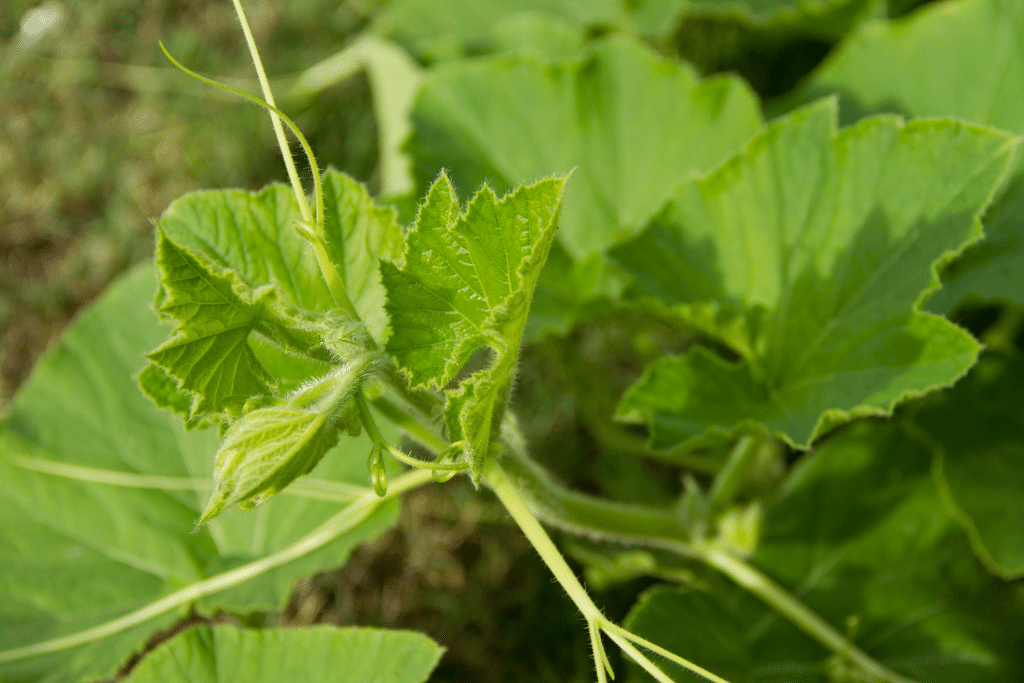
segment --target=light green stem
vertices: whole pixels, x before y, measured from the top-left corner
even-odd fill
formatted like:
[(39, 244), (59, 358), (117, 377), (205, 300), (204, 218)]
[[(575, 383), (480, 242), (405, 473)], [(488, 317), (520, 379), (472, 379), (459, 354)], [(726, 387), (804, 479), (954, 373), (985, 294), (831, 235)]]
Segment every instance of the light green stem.
[(491, 487), (509, 513), (580, 611), (588, 621), (602, 621), (604, 617), (537, 519), (529, 509), (520, 495), (517, 487), (509, 480), (507, 475), (498, 464), (492, 463), (484, 478)]
[[(73, 480), (127, 488), (173, 491), (209, 491), (213, 485), (209, 478), (200, 478), (164, 475), (149, 475), (98, 468), (31, 456), (9, 453), (2, 456), (5, 460), (21, 468)], [(284, 495), (341, 503), (352, 502), (368, 492), (368, 488), (342, 482), (305, 477), (295, 481), (280, 493)]]
[[(277, 113), (269, 111), (272, 124), (282, 155), (293, 190), (299, 205), (300, 213), (305, 223), (312, 224), (313, 219), (285, 134), (281, 121)], [(273, 95), (252, 34), (243, 9), (240, 0), (233, 0), (235, 10), (241, 25), (258, 77), (264, 98), (271, 106), (275, 106)]]
[[(563, 588), (588, 622), (588, 628), (604, 629), (620, 647), (658, 680), (667, 683), (673, 682), (642, 654), (623, 639), (631, 640), (657, 652), (689, 670), (715, 683), (729, 683), (726, 680), (623, 629), (607, 619), (596, 605), (519, 493), (519, 489), (497, 463), (490, 462), (484, 478)], [(591, 639), (596, 668), (601, 671), (607, 667), (599, 632), (595, 638), (592, 632)]]
[[(553, 479), (525, 453), (525, 443), (513, 419), (507, 416), (502, 426), (504, 443), (508, 446), (503, 462), (503, 477), (513, 476), (520, 485), (515, 494), (520, 501), (525, 495), (534, 513), (548, 523), (571, 533), (618, 542), (662, 549), (687, 558), (696, 559), (720, 571), (785, 617), (809, 636), (828, 649), (855, 662), (866, 671), (891, 683), (914, 683), (876, 662), (826, 621), (752, 565), (725, 552), (688, 543), (688, 535), (669, 511), (647, 506), (627, 505), (568, 490)], [(427, 425), (421, 423), (393, 403), (385, 401), (387, 414), (393, 413), (401, 417), (393, 421), (427, 446), (437, 449), (444, 446)]]
[(0, 652), (0, 663), (8, 662), (57, 652), (96, 641), (142, 624), (177, 607), (195, 602), (199, 598), (219, 592), (246, 582), (270, 570), (302, 557), (334, 540), (364, 521), (384, 502), (431, 481), (430, 472), (413, 470), (395, 478), (387, 494), (381, 498), (373, 492), (368, 492), (305, 536), (288, 546), (268, 556), (187, 586), (124, 616), (76, 633)]
[(699, 557), (711, 566), (721, 571), (742, 587), (757, 596), (788, 619), (805, 633), (832, 651), (855, 662), (865, 671), (882, 680), (894, 683), (913, 683), (913, 681), (890, 670), (869, 656), (813, 611), (753, 566), (725, 552), (715, 549), (706, 549), (700, 552)]

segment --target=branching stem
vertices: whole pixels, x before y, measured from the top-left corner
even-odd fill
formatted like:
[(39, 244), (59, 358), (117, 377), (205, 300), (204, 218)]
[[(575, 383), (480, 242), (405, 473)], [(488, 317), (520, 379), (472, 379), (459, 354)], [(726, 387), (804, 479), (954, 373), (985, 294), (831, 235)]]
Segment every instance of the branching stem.
[(358, 408), (363, 425), (374, 444), (389, 454), (397, 460), (411, 467), (435, 471), (455, 472), (468, 469), (469, 465), (465, 463), (454, 463), (446, 464), (421, 461), (406, 454), (386, 441), (379, 431), (362, 390), (358, 390), (355, 395), (355, 401)]
[(636, 643), (715, 683), (729, 683), (726, 680), (616, 625), (603, 615), (520, 494), (517, 485), (511, 481), (499, 464), (491, 462), (484, 477), (514, 520), (587, 621), (599, 683), (604, 680), (604, 671), (611, 671), (601, 640), (600, 631), (604, 631), (627, 654), (661, 683), (673, 683), (671, 679), (630, 643)]

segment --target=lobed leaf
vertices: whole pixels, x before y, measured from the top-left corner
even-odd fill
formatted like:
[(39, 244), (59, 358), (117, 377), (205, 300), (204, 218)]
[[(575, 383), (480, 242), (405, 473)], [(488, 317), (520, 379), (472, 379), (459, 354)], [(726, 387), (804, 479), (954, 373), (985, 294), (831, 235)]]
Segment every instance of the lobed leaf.
[[(254, 194), (235, 191), (207, 191), (190, 194), (173, 203), (159, 223), (157, 263), (162, 275), (157, 304), (160, 312), (179, 321), (175, 336), (150, 354), (150, 358), (195, 398), (189, 417), (225, 412), (237, 416), (244, 402), (253, 397), (272, 394), (274, 381), (260, 359), (273, 361), (274, 351), (265, 348), (257, 353), (254, 333), (287, 351), (323, 361), (359, 349), (366, 333), (379, 344), (386, 339), (387, 321), (383, 309), (384, 294), (377, 259), (397, 257), (401, 248), (401, 233), (393, 210), (377, 207), (362, 186), (340, 173), (329, 171), (323, 177), (325, 204), (324, 240), (330, 257), (367, 331), (360, 334), (336, 309), (310, 245), (298, 233), (299, 212), (294, 198), (286, 187), (277, 184)], [(349, 345), (341, 351), (337, 341)]]
[(662, 58), (639, 44), (621, 36), (598, 41), (581, 59), (549, 64), (525, 57), (467, 61), (437, 67), (425, 80), (413, 113), (415, 132), (410, 144), (417, 162), (416, 173), (422, 186), (434, 178), (441, 168), (449, 169), (454, 184), (464, 192), (486, 183), (500, 192), (575, 167), (574, 182), (566, 192), (559, 240), (574, 260), (599, 252), (637, 233), (690, 171), (709, 169), (726, 158), (762, 124), (756, 97), (740, 79), (729, 76), (701, 80), (689, 66)]
[[(144, 366), (143, 354), (169, 334), (149, 305), (156, 275), (148, 265), (122, 278), (76, 319), (61, 341), (45, 354), (15, 397), (0, 432), (0, 679), (75, 683), (110, 676), (157, 631), (171, 626), (184, 612), (168, 612), (128, 631), (52, 654), (3, 662), (3, 651), (72, 634), (122, 616), (190, 584), (288, 547), (338, 512), (339, 502), (281, 495), (249, 515), (229, 510), (196, 532), (194, 528), (208, 492), (194, 482), (209, 482), (218, 436), (215, 430), (184, 431), (180, 418), (157, 407), (139, 391), (132, 377)], [(297, 578), (341, 564), (356, 545), (384, 531), (395, 519), (398, 507), (388, 504), (361, 524), (324, 547), (232, 589), (195, 601), (194, 606), (201, 615), (227, 609), (242, 612), (282, 609)], [(321, 462), (316, 475), (334, 488), (366, 484), (365, 457), (371, 442), (363, 436), (349, 440)], [(91, 471), (110, 473), (121, 485), (89, 480)]]
[(636, 280), (632, 296), (651, 302), (732, 347), (743, 359), (730, 364), (702, 348), (656, 361), (624, 397), (618, 409), (619, 418), (650, 423), (654, 448), (667, 449), (713, 434), (732, 433), (747, 423), (760, 423), (792, 445), (805, 448), (828, 429), (859, 416), (888, 414), (899, 402), (956, 382), (973, 364), (980, 347), (969, 334), (944, 319), (919, 311), (920, 302), (938, 286), (934, 270), (981, 236), (980, 217), (1003, 178), (1016, 141), (1002, 133), (951, 121), (902, 122), (892, 117), (873, 118), (837, 133), (834, 101), (824, 101), (773, 123), (740, 154), (707, 177), (684, 185), (643, 234), (610, 254)]
[(424, 683), (437, 664), (444, 650), (428, 637), (416, 632), (353, 627), (339, 628), (322, 626), (299, 628), (252, 630), (223, 625), (193, 627), (156, 648), (144, 658), (126, 679), (126, 683), (233, 683), (237, 681), (252, 683)]
[(406, 235), (406, 250), (401, 267), (383, 261), (381, 266), (392, 330), (386, 349), (410, 378), (413, 387), (445, 388), (478, 348), (489, 347), (495, 355), (487, 367), (462, 383), (458, 390), (448, 393), (445, 412), (453, 441), (466, 439), (469, 456), (478, 468), (491, 441), (492, 415), (495, 409), (503, 410), (536, 282), (554, 238), (566, 178), (553, 178), (520, 188), (499, 200), (486, 185), (471, 201), (464, 214), (449, 179), (443, 172), (432, 186), (418, 214), (414, 228)]
[(273, 380), (256, 359), (248, 344), (249, 333), (258, 330), (273, 338), (293, 339), (300, 347), (305, 336), (305, 351), (317, 343), (315, 337), (304, 333), (297, 319), (289, 315), (278, 302), (275, 290), (267, 286), (249, 291), (233, 272), (220, 272), (174, 244), (160, 231), (157, 240), (157, 264), (161, 272), (161, 295), (157, 311), (178, 321), (175, 335), (146, 356), (178, 382), (178, 388), (195, 395), (187, 417), (223, 412), (237, 415), (245, 401), (254, 396), (268, 394)]
[[(1014, 0), (968, 0), (932, 4), (900, 21), (866, 23), (828, 58), (796, 96), (796, 101), (809, 101), (832, 92), (841, 96), (843, 120), (852, 121), (869, 113), (890, 112), (908, 116), (948, 116), (984, 125), (991, 125), (1019, 135), (1024, 133), (1024, 110), (1018, 105), (1024, 98), (1024, 63), (1019, 56), (1024, 50), (1024, 5)], [(927, 302), (930, 310), (947, 313), (967, 296), (1009, 300), (1024, 305), (1024, 161), (1018, 159), (1010, 178), (985, 218), (986, 239), (973, 247), (943, 273), (944, 287)]]

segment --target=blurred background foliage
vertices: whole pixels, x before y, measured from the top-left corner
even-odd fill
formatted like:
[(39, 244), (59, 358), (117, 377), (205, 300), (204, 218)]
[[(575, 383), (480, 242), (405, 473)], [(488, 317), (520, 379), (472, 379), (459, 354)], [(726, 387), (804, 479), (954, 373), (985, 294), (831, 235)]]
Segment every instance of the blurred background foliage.
[[(0, 13), (0, 410), (71, 317), (131, 265), (152, 258), (152, 222), (172, 200), (194, 189), (233, 187), (253, 189), (286, 177), (265, 113), (187, 78), (166, 63), (157, 41), (189, 67), (255, 92), (252, 67), (230, 3), (195, 0), (6, 1)], [(646, 0), (386, 1), (254, 0), (246, 8), (271, 77), (288, 77), (339, 53), (368, 31), (401, 45), (424, 69), (445, 61), (514, 49), (570, 55), (588, 39), (619, 31), (638, 35), (661, 53), (687, 60), (703, 74), (734, 72), (747, 80), (771, 112), (771, 101), (798, 85), (858, 21), (904, 15), (923, 3), (919, 0)], [(586, 637), (574, 608), (494, 501), (460, 485), (417, 492), (407, 501), (400, 526), (369, 547), (363, 548), (345, 568), (301, 582), (285, 614), (248, 616), (253, 623), (355, 623), (421, 629), (450, 648), (434, 681), (584, 680), (591, 672)], [(627, 501), (654, 495), (667, 502), (680, 493), (656, 462), (632, 457), (645, 450), (640, 433), (604, 428), (619, 396), (649, 360), (669, 351), (664, 322), (598, 316), (561, 338), (546, 338), (525, 353), (516, 408), (543, 464), (573, 486)], [(301, 96), (279, 98), (311, 142), (321, 164), (345, 171), (378, 193), (382, 186), (378, 133), (370, 80), (361, 73), (337, 75)], [(611, 618), (620, 620), (651, 579), (629, 578), (598, 596)], [(1003, 318), (999, 305), (963, 311), (959, 320), (980, 335)], [(611, 369), (616, 386), (592, 387), (585, 363), (564, 363), (567, 354)], [(686, 464), (695, 471), (717, 468), (726, 454), (708, 451)], [(557, 463), (543, 457), (555, 443), (561, 455)], [(399, 201), (406, 216), (413, 200)]]

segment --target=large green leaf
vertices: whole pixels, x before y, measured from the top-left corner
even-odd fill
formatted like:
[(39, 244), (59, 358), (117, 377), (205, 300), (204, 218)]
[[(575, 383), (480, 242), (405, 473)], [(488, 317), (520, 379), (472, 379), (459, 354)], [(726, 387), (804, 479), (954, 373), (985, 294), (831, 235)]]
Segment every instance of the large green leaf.
[(499, 200), (486, 185), (472, 200), (464, 213), (448, 177), (443, 173), (431, 188), (417, 216), (415, 227), (406, 236), (407, 247), (401, 267), (382, 261), (383, 280), (389, 296), (386, 307), (391, 319), (392, 334), (385, 348), (417, 387), (430, 386), (440, 389), (452, 381), (477, 349), (488, 347), (495, 353), (487, 367), (461, 383), (457, 390), (447, 393), (445, 411), (452, 441), (465, 440), (465, 452), (477, 475), (501, 418), (516, 363), (534, 289), (554, 238), (566, 178), (551, 178), (518, 189)]
[[(794, 469), (779, 499), (766, 509), (762, 544), (752, 561), (881, 664), (918, 683), (1000, 683), (1024, 678), (1024, 636), (1019, 627), (1024, 614), (1024, 587), (990, 577), (971, 554), (966, 537), (945, 511), (931, 475), (932, 458), (929, 449), (893, 423), (865, 423), (828, 440)], [(736, 587), (710, 581), (707, 593), (665, 587), (645, 596), (626, 623), (642, 635), (700, 663), (718, 663), (734, 683), (817, 683), (872, 680), (843, 658), (834, 655), (749, 594)], [(695, 680), (680, 672), (676, 680)]]
[(416, 632), (350, 627), (346, 628), (318, 627), (260, 630), (249, 630), (226, 626), (203, 626), (190, 629), (161, 645), (145, 657), (126, 679), (126, 683), (314, 683), (423, 683), (437, 664), (444, 650), (429, 638)]
[(932, 438), (941, 458), (936, 474), (952, 514), (965, 528), (979, 559), (997, 575), (1007, 579), (1024, 578), (1024, 411), (1021, 406), (1024, 395), (1024, 358), (1019, 354), (1008, 356), (991, 353), (985, 355), (968, 376), (950, 391), (938, 394), (914, 414), (914, 419)]
[(449, 169), (453, 181), (463, 194), (475, 190), (485, 181), (498, 191), (577, 168), (567, 191), (560, 226), (560, 241), (575, 260), (600, 251), (636, 233), (658, 209), (689, 172), (708, 169), (721, 162), (759, 127), (761, 120), (755, 95), (738, 78), (727, 76), (700, 80), (690, 67), (660, 57), (627, 38), (615, 37), (600, 41), (582, 59), (547, 65), (528, 58), (501, 58), (453, 63), (436, 68), (426, 79), (413, 112), (415, 131), (411, 144), (421, 186), (433, 179), (441, 168)]
[[(1024, 69), (1024, 5), (1016, 0), (965, 0), (937, 3), (905, 19), (891, 23), (875, 22), (862, 26), (814, 75), (797, 98), (804, 102), (832, 92), (841, 94), (843, 119), (849, 121), (869, 113), (892, 112), (910, 116), (950, 116), (975, 123), (995, 126), (1019, 135), (1024, 133)], [(955, 263), (943, 276), (946, 286), (929, 301), (928, 308), (940, 312), (948, 311), (968, 295), (1024, 303), (1024, 168), (1018, 164), (1013, 177), (985, 219), (987, 239), (967, 252), (961, 262)]]
[(805, 447), (830, 428), (858, 416), (889, 413), (900, 401), (955, 382), (973, 364), (980, 347), (969, 334), (940, 317), (918, 311), (920, 301), (938, 285), (934, 268), (981, 236), (979, 218), (1003, 176), (1015, 143), (1009, 135), (950, 121), (901, 122), (894, 117), (878, 117), (837, 133), (834, 101), (822, 101), (772, 124), (739, 154), (708, 177), (685, 184), (642, 236), (612, 252), (613, 258), (636, 279), (635, 294), (730, 345), (743, 358), (730, 364), (702, 347), (656, 361), (624, 397), (617, 414), (625, 419), (650, 422), (654, 447), (664, 450), (711, 432), (731, 433), (746, 423), (761, 423), (794, 446)]
[[(208, 483), (218, 438), (215, 430), (185, 432), (178, 417), (157, 407), (140, 392), (132, 377), (144, 366), (143, 354), (168, 334), (149, 304), (156, 277), (147, 265), (115, 284), (99, 302), (82, 314), (63, 339), (40, 362), (29, 381), (21, 388), (0, 431), (0, 647), (4, 651), (80, 631), (128, 613), (191, 583), (286, 548), (340, 510), (340, 502), (281, 495), (253, 512), (228, 511), (194, 534), (195, 524), (208, 494), (201, 484)], [(196, 607), (204, 613), (219, 609), (248, 611), (280, 609), (296, 578), (343, 562), (353, 547), (383, 531), (395, 518), (396, 507), (388, 505), (358, 527), (324, 547), (228, 591), (201, 599)], [(75, 681), (109, 675), (156, 632), (180, 617), (187, 604), (128, 631), (52, 655), (6, 662), (0, 652), (0, 677), (20, 681)], [(327, 489), (344, 492), (368, 483), (365, 468), (368, 438), (350, 439), (326, 456), (315, 472)], [(121, 481), (119, 486), (97, 481), (90, 467)], [(138, 479), (138, 475), (160, 475), (157, 480)]]
[(398, 0), (389, 4), (376, 18), (374, 27), (377, 32), (402, 44), (420, 58), (433, 61), (462, 57), (469, 54), (479, 54), (497, 49), (502, 42), (502, 34), (524, 23), (542, 20), (562, 26), (564, 31), (578, 33), (581, 37), (588, 28), (613, 23), (624, 8), (621, 0), (449, 0), (441, 12), (433, 0)]

